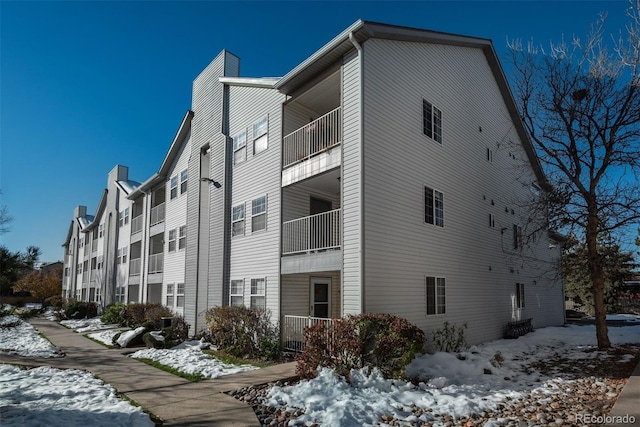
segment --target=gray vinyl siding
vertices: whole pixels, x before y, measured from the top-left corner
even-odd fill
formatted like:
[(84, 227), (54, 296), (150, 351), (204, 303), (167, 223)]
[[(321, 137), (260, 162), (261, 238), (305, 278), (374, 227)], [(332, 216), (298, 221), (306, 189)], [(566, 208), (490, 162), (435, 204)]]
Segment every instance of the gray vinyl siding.
[[(204, 329), (204, 314), (208, 307), (222, 304), (222, 283), (224, 274), (225, 238), (224, 232), (225, 158), (226, 138), (222, 135), (224, 102), (224, 86), (217, 80), (222, 76), (239, 76), (239, 59), (226, 51), (222, 51), (194, 81), (192, 107), (194, 113), (191, 135), (191, 154), (188, 167), (190, 182), (198, 183), (198, 187), (191, 185), (187, 200), (187, 236), (199, 236), (199, 239), (187, 239), (185, 270), (185, 319), (191, 326), (191, 333)], [(211, 146), (209, 171), (201, 171), (201, 151), (207, 144)], [(221, 183), (223, 187), (219, 190), (207, 183), (199, 184), (202, 176), (209, 176)], [(201, 223), (200, 218), (205, 210), (208, 218)], [(204, 185), (208, 185), (208, 190), (197, 191)]]
[(343, 140), (342, 180), (343, 236), (343, 270), (342, 281), (343, 303), (343, 314), (357, 314), (362, 312), (362, 284), (363, 280), (361, 239), (362, 235), (363, 213), (361, 203), (363, 180), (361, 158), (361, 137), (360, 58), (354, 50), (351, 55), (345, 56), (342, 75)]
[(310, 199), (313, 197), (329, 201), (332, 203), (332, 209), (336, 209), (340, 208), (341, 199), (339, 194), (328, 193), (299, 184), (284, 188), (282, 192), (282, 221), (284, 222), (308, 216), (310, 215)]
[(339, 271), (330, 271), (311, 274), (295, 274), (282, 276), (282, 315), (309, 316), (311, 304), (310, 294), (312, 277), (331, 277), (331, 317), (342, 317), (341, 303), (341, 279)]
[[(245, 304), (249, 305), (251, 279), (266, 278), (266, 307), (271, 311), (273, 320), (279, 319), (279, 310), (280, 278), (279, 274), (281, 217), (280, 213), (281, 197), (281, 186), (282, 104), (285, 96), (272, 89), (247, 87), (229, 86), (229, 135), (232, 136), (246, 129), (246, 160), (232, 167), (232, 189), (231, 206), (245, 204), (245, 235), (231, 237), (230, 250), (230, 279), (245, 279)], [(265, 116), (268, 115), (268, 149), (253, 155), (253, 123)], [(266, 196), (267, 207), (266, 212), (267, 223), (266, 230), (253, 231), (251, 227), (252, 200)], [(225, 283), (225, 298), (228, 298), (227, 291), (228, 283)]]
[[(505, 323), (519, 316), (523, 318), (533, 317), (535, 325), (563, 323), (558, 300), (562, 288), (549, 276), (545, 276), (525, 258), (512, 251), (512, 224), (524, 221), (520, 216), (525, 214), (521, 201), (529, 190), (523, 183), (532, 182), (533, 173), (525, 158), (505, 105), (482, 51), (472, 48), (371, 39), (366, 42), (364, 93), (364, 165), (365, 197), (366, 311), (389, 312), (404, 316), (427, 331), (440, 327), (443, 321), (468, 324), (467, 338), (472, 344), (500, 337)], [(446, 277), (446, 314), (426, 316), (425, 276)], [(424, 223), (424, 189), (425, 185), (444, 193), (444, 228)], [(442, 111), (443, 118), (442, 145), (422, 134), (422, 102), (424, 98)], [(517, 282), (525, 283), (527, 291), (526, 306), (522, 313), (513, 312), (512, 303)], [(542, 240), (536, 250), (547, 266), (552, 260)], [(488, 213), (496, 214), (496, 228), (488, 228)], [(494, 149), (493, 163), (486, 161), (486, 147)], [(345, 242), (348, 233), (345, 218)]]

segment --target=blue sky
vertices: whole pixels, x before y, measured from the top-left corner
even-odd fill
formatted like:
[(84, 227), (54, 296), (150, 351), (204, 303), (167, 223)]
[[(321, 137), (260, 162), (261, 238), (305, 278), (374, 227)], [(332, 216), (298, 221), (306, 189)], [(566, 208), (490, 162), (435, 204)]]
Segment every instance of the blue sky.
[(86, 205), (92, 214), (106, 185), (107, 174), (116, 163), (129, 166), (129, 178), (142, 182), (157, 171), (186, 110), (190, 108), (192, 80), (224, 48), (240, 56), (242, 77), (282, 76), (355, 21), (361, 19), (492, 39), (501, 61), (506, 65), (506, 38), (531, 38), (543, 44), (572, 34), (584, 35), (601, 10), (609, 13), (607, 32), (617, 33), (623, 26), (627, 1), (520, 1), (302, 2), (164, 2), (152, 1), (22, 2), (0, 1), (0, 178), (1, 200), (14, 219), (10, 232), (0, 236), (0, 243), (15, 251), (33, 245), (41, 247), (43, 261), (61, 260), (62, 246), (76, 205)]

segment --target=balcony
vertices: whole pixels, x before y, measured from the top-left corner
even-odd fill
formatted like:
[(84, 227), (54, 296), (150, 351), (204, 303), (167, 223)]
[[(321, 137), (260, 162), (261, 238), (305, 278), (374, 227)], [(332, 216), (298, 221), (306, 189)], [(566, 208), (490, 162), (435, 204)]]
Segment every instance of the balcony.
[(282, 231), (283, 237), (283, 255), (300, 254), (331, 249), (339, 249), (341, 246), (341, 209), (336, 209), (329, 211), (285, 222), (284, 221)]
[[(333, 319), (302, 316), (285, 315), (281, 326), (282, 332), (282, 343), (285, 350), (300, 352), (304, 349), (304, 330), (309, 327), (313, 326), (318, 323), (325, 323), (328, 327), (333, 321)], [(331, 342), (328, 333), (325, 337), (325, 341), (328, 346)]]
[(295, 164), (309, 159), (340, 144), (342, 140), (342, 131), (341, 108), (339, 107), (287, 135), (283, 139), (283, 168), (289, 167)]
[(162, 273), (163, 271), (163, 253), (156, 253), (158, 254), (153, 254), (149, 256), (149, 264), (148, 273), (151, 274)]
[(153, 226), (162, 222), (165, 220), (165, 203), (162, 203), (152, 208), (150, 214), (150, 226)]
[[(143, 221), (143, 217), (144, 216), (140, 215), (131, 220), (131, 235), (133, 235), (138, 232), (142, 231)], [(164, 212), (163, 214), (163, 220), (164, 218)]]
[(135, 259), (131, 259), (129, 265), (129, 276), (139, 276), (141, 273), (141, 258), (137, 258)]

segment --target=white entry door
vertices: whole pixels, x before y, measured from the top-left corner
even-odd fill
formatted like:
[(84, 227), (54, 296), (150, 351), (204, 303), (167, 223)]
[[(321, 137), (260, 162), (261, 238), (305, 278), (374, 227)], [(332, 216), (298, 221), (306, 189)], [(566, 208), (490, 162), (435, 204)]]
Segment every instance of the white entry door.
[(327, 278), (313, 277), (311, 280), (311, 285), (310, 294), (311, 298), (310, 305), (311, 316), (321, 318), (330, 318), (331, 309), (330, 305), (331, 289), (331, 278)]

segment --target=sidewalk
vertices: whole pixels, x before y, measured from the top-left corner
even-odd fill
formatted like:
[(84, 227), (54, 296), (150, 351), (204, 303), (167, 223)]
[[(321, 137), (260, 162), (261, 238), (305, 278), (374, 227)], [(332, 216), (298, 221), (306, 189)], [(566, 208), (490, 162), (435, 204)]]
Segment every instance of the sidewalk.
[(640, 426), (640, 363), (638, 363), (623, 390), (616, 401), (612, 409), (608, 415), (617, 421), (605, 425), (610, 427), (629, 426)]
[(83, 369), (92, 373), (121, 392), (149, 411), (163, 420), (163, 426), (228, 426), (247, 427), (260, 426), (251, 406), (223, 393), (240, 388), (295, 377), (295, 362), (287, 363), (195, 383), (145, 364), (121, 354), (121, 350), (108, 349), (57, 323), (39, 318), (35, 318), (28, 321), (67, 355), (62, 358), (30, 358), (18, 356), (0, 355), (0, 363), (30, 366), (40, 366), (44, 365), (64, 369)]

